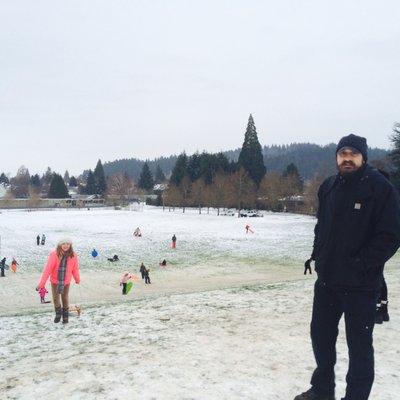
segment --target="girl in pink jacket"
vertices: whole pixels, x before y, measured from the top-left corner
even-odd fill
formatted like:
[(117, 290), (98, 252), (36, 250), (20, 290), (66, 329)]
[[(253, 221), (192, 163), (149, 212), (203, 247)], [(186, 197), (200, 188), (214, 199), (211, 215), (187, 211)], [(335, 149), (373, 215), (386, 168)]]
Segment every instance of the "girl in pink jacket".
[(55, 250), (50, 253), (37, 287), (38, 290), (45, 287), (47, 280), (50, 278), (53, 300), (56, 316), (55, 314), (54, 322), (56, 323), (60, 322), (62, 316), (63, 323), (68, 323), (69, 309), (69, 289), (72, 276), (78, 285), (80, 282), (80, 276), (78, 258), (73, 250), (72, 243), (70, 239), (65, 238), (60, 240)]

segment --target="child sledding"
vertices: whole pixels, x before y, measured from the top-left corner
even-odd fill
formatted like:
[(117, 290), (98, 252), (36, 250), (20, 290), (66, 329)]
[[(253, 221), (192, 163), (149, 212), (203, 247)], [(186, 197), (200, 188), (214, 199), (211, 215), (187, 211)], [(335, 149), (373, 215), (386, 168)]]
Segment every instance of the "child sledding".
[(125, 271), (122, 276), (120, 282), (120, 286), (122, 286), (122, 295), (126, 295), (129, 293), (133, 286), (133, 282), (139, 281), (136, 275), (133, 275), (126, 271)]

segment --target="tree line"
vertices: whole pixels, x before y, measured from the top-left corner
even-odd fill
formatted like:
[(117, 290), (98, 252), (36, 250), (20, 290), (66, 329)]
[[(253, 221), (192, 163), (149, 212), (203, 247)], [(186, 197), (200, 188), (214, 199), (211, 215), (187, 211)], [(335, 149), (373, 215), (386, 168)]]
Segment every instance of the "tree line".
[(280, 200), (285, 197), (294, 195), (302, 191), (303, 183), (296, 166), (292, 164), (288, 165), (285, 171), (281, 174), (274, 172), (267, 173), (262, 154), (262, 150), (252, 115), (250, 114), (245, 134), (243, 145), (237, 161), (230, 161), (224, 153), (211, 154), (204, 152), (200, 154), (196, 153), (189, 157), (184, 153), (178, 156), (176, 163), (172, 171), (168, 189), (159, 200), (164, 206), (179, 207), (185, 212), (186, 207), (198, 207), (200, 214), (203, 207), (216, 208), (218, 213), (221, 208), (237, 208), (239, 215), (242, 208), (269, 208), (275, 210), (279, 210), (281, 206)]
[[(155, 184), (164, 182), (165, 186), (159, 189), (156, 204), (172, 207), (182, 207), (183, 211), (188, 207), (198, 207), (200, 212), (204, 207), (227, 208), (262, 208), (279, 211), (284, 207), (284, 200), (301, 194), (309, 210), (316, 209), (316, 193), (319, 185), (325, 177), (335, 172), (334, 156), (329, 160), (334, 152), (334, 145), (325, 146), (330, 155), (325, 157), (329, 168), (322, 168), (311, 177), (305, 177), (301, 172), (304, 165), (297, 163), (295, 155), (302, 147), (309, 152), (310, 146), (318, 153), (322, 146), (293, 144), (286, 146), (271, 146), (267, 148), (260, 145), (253, 117), (250, 114), (244, 137), (244, 141), (240, 151), (212, 153), (205, 152), (188, 155), (184, 152), (174, 158), (175, 162), (168, 176), (160, 164), (148, 161), (142, 162), (140, 173), (135, 180), (128, 171), (118, 171), (106, 174), (107, 169), (99, 159), (93, 170), (88, 170), (78, 177), (70, 176), (67, 170), (62, 176), (48, 168), (42, 176), (29, 174), (28, 169), (23, 166), (19, 168), (17, 175), (11, 178), (4, 173), (0, 173), (0, 183), (10, 186), (10, 193), (13, 197), (20, 198), (36, 197), (65, 198), (69, 197), (69, 189), (73, 187), (80, 194), (117, 197), (126, 199), (136, 193), (152, 193)], [(400, 190), (400, 123), (395, 123), (393, 129), (393, 133), (390, 138), (393, 144), (393, 149), (390, 153), (378, 149), (370, 150), (369, 157), (373, 165), (390, 173), (393, 182)], [(269, 159), (279, 160), (278, 165), (283, 167), (278, 170), (266, 168), (265, 153), (269, 153)], [(165, 163), (168, 158), (159, 158)], [(308, 163), (313, 163), (315, 159), (311, 158)]]

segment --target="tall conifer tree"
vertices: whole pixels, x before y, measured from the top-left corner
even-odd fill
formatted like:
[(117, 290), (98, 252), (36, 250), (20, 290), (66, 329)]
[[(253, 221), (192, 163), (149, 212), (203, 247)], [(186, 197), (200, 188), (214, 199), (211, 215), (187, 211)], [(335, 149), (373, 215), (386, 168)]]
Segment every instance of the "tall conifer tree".
[(145, 162), (142, 169), (141, 174), (139, 178), (138, 185), (138, 187), (147, 191), (153, 189), (154, 184), (154, 180), (151, 172), (147, 163), (148, 162)]
[(106, 191), (106, 181), (103, 166), (100, 159), (99, 159), (93, 174), (96, 188), (95, 191), (96, 194), (103, 195)]
[(260, 183), (266, 172), (266, 169), (264, 163), (261, 145), (260, 145), (256, 129), (252, 115), (250, 114), (246, 131), (243, 145), (239, 157), (238, 164), (239, 168), (243, 167), (245, 171), (249, 174), (250, 178), (255, 182), (258, 188)]
[(97, 191), (95, 179), (92, 170), (89, 170), (86, 184), (85, 193), (89, 195), (96, 194), (96, 190)]
[(50, 198), (66, 198), (70, 197), (66, 186), (64, 180), (62, 176), (56, 173), (54, 173), (50, 183), (50, 186), (48, 196)]
[(160, 183), (165, 182), (166, 178), (164, 173), (160, 167), (160, 166), (161, 165), (157, 164), (155, 175), (155, 181), (156, 183)]
[(183, 153), (179, 155), (171, 174), (170, 182), (177, 186), (179, 186), (183, 178), (187, 173), (188, 162), (188, 158), (185, 152), (183, 152)]

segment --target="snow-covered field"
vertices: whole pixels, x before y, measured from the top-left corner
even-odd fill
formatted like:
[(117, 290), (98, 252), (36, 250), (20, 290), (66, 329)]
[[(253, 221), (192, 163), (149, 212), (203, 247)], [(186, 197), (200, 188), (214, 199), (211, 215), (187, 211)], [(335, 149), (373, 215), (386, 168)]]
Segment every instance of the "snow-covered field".
[[(308, 334), (314, 277), (302, 277), (302, 262), (310, 255), (314, 218), (294, 215), (266, 214), (264, 218), (241, 219), (189, 212), (185, 215), (150, 208), (141, 213), (109, 210), (73, 211), (2, 212), (0, 216), (1, 256), (16, 257), (22, 265), (15, 276), (10, 273), (0, 280), (0, 360), (0, 399), (11, 399), (175, 399), (277, 399), (290, 400), (300, 391), (307, 389), (314, 363)], [(48, 252), (60, 236), (72, 236), (81, 259), (82, 277), (81, 288), (73, 287), (71, 297), (73, 302), (83, 304), (83, 312), (80, 318), (72, 316), (67, 326), (53, 324), (51, 305), (40, 306), (34, 287)], [(371, 399), (396, 400), (400, 391), (400, 295), (400, 276), (397, 255), (389, 266), (386, 274), (389, 288), (391, 322), (375, 328), (376, 378)], [(117, 280), (124, 269), (136, 272), (141, 260), (151, 268), (152, 285), (146, 286), (140, 281), (130, 294), (122, 299)], [(338, 348), (338, 399), (343, 393), (348, 358), (342, 325)], [(48, 237), (48, 244), (37, 248), (34, 237), (43, 231)], [(173, 232), (178, 236), (178, 250), (172, 251), (169, 247)], [(121, 263), (109, 264), (105, 258), (115, 253), (120, 256)], [(156, 265), (164, 257), (171, 263), (163, 271)], [(133, 240), (132, 232), (139, 225), (144, 236)], [(99, 260), (91, 260), (90, 253), (93, 246), (100, 252)], [(243, 227), (249, 222), (256, 233), (246, 235)]]
[[(186, 268), (201, 265), (216, 268), (233, 268), (237, 265), (245, 267), (271, 263), (292, 267), (309, 255), (312, 242), (312, 231), (315, 223), (314, 218), (295, 215), (266, 214), (264, 218), (239, 218), (205, 213), (199, 216), (196, 210), (187, 210), (184, 215), (178, 208), (174, 213), (150, 207), (143, 212), (120, 211), (99, 209), (94, 210), (14, 211), (3, 211), (0, 215), (2, 246), (1, 253), (8, 257), (15, 256), (25, 267), (27, 271), (40, 271), (48, 252), (57, 242), (59, 238), (67, 235), (73, 238), (75, 248), (80, 256), (82, 269), (109, 270), (120, 269), (118, 264), (112, 265), (105, 259), (117, 253), (124, 264), (136, 266), (143, 261), (150, 265), (155, 265), (164, 258), (171, 262), (174, 268)], [(45, 233), (48, 239), (45, 247), (36, 245), (36, 237), (38, 233)], [(178, 252), (170, 249), (171, 236), (175, 233), (178, 239)], [(100, 252), (99, 260), (93, 260), (89, 254), (94, 247)], [(133, 238), (133, 232), (139, 226), (143, 234), (143, 238)], [(255, 233), (246, 235), (245, 226), (249, 222)]]

